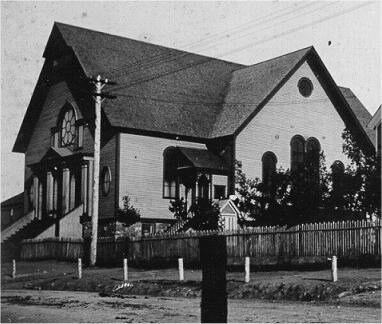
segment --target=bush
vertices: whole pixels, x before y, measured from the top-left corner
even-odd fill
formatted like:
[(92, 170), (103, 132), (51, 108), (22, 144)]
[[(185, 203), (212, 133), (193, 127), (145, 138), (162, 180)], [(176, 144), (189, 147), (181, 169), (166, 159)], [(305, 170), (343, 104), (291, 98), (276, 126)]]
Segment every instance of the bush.
[(169, 210), (173, 213), (175, 218), (178, 220), (187, 222), (186, 228), (191, 228), (194, 230), (215, 230), (220, 229), (221, 225), (219, 221), (220, 217), (220, 209), (217, 203), (212, 202), (211, 200), (205, 199), (198, 199), (193, 203), (188, 211), (187, 210), (186, 204), (183, 198), (170, 201), (170, 205)]
[(140, 215), (141, 217), (139, 210), (132, 206), (130, 202), (130, 198), (128, 196), (124, 196), (122, 199), (123, 203), (123, 208), (119, 208), (117, 212), (117, 221), (121, 222), (122, 223), (126, 225), (124, 226), (130, 226), (140, 221)]

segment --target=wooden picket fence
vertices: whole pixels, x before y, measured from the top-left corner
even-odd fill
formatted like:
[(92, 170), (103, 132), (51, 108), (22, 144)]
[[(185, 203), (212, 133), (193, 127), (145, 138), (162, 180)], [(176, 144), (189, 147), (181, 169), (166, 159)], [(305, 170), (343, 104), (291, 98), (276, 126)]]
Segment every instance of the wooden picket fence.
[(33, 239), (27, 239), (22, 241), (21, 245), (21, 253), (20, 258), (23, 260), (35, 260), (54, 259), (64, 261), (74, 261), (83, 256), (84, 252), (84, 248), (83, 239), (60, 238), (54, 237), (53, 238)]
[[(348, 221), (305, 224), (290, 227), (268, 226), (230, 232), (207, 231), (183, 233), (179, 234), (155, 235), (135, 240), (108, 238), (100, 238), (98, 242), (97, 263), (105, 265), (122, 264), (122, 258), (128, 258), (130, 264), (141, 265), (159, 265), (173, 262), (182, 256), (186, 263), (199, 263), (199, 238), (214, 235), (226, 236), (228, 264), (242, 264), (243, 258), (247, 256), (251, 257), (251, 263), (266, 265), (288, 264), (295, 263), (300, 264), (325, 261), (329, 257), (335, 255), (340, 259), (348, 259), (359, 260), (364, 257), (381, 258), (381, 223), (379, 219), (373, 222), (366, 220), (359, 220), (357, 221)], [(22, 249), (21, 258), (25, 260), (31, 260), (52, 258), (62, 260), (74, 260), (78, 257), (82, 257), (85, 250), (83, 241), (66, 239), (52, 238), (54, 239), (30, 240), (22, 241)]]

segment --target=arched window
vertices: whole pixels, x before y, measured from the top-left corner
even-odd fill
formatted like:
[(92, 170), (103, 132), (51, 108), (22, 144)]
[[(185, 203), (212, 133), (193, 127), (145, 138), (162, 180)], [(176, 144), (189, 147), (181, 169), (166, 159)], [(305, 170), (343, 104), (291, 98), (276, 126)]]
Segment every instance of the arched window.
[(276, 170), (277, 159), (275, 154), (269, 151), (265, 153), (264, 154), (262, 158), (262, 182), (266, 187), (267, 188), (271, 188), (273, 180)]
[(178, 163), (178, 156), (176, 148), (170, 147), (164, 151), (163, 156), (163, 198), (167, 198), (174, 199), (178, 198), (178, 186), (179, 188), (177, 171)]
[(332, 190), (334, 198), (336, 199), (341, 197), (343, 190), (343, 182), (344, 172), (345, 168), (343, 163), (341, 161), (337, 160), (331, 165), (332, 175)]
[(320, 151), (321, 149), (319, 141), (316, 138), (312, 137), (307, 140), (306, 145), (306, 154), (305, 161), (307, 169), (307, 173), (306, 175), (307, 179), (312, 179), (313, 183), (318, 184), (320, 179), (319, 178)]
[(295, 135), (292, 139), (290, 144), (291, 148), (291, 170), (296, 170), (302, 167), (303, 167), (304, 161), (304, 153), (305, 141), (303, 137), (299, 135)]
[(321, 148), (319, 142), (316, 138), (312, 137), (307, 140), (306, 145), (306, 162), (308, 167), (312, 167), (315, 170), (319, 168), (319, 157)]

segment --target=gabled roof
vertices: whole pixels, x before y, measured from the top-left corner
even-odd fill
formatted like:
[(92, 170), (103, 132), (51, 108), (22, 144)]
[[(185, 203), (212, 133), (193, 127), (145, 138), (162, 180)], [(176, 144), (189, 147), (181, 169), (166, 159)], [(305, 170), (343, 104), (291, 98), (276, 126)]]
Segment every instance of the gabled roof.
[[(224, 91), (230, 80), (232, 71), (244, 67), (242, 65), (134, 40), (59, 23), (55, 23), (52, 34), (59, 34), (65, 42), (74, 52), (87, 76), (94, 76), (100, 74), (118, 83), (115, 87), (108, 86), (107, 89), (117, 94), (115, 99), (105, 101), (103, 108), (112, 126), (130, 129), (135, 129), (203, 138), (207, 138), (224, 97)], [(50, 48), (48, 43), (46, 55)]]
[[(325, 79), (334, 93), (343, 111), (342, 117), (350, 114), (349, 119), (357, 127), (361, 127), (352, 114), (351, 110), (314, 49), (310, 47), (250, 66), (242, 65), (117, 36), (59, 23), (55, 23), (43, 56), (49, 59), (66, 52), (74, 55), (85, 75), (89, 77), (99, 74), (118, 83), (115, 87), (110, 85), (105, 88), (117, 98), (105, 100), (102, 107), (110, 125), (126, 131), (137, 131), (186, 137), (203, 141), (224, 136), (236, 135), (256, 114), (305, 60), (314, 61), (325, 75)], [(34, 94), (25, 117), (13, 150), (21, 153), (25, 151), (31, 132), (43, 105), (43, 94), (38, 96)]]
[(374, 129), (375, 127), (381, 123), (381, 109), (382, 105), (380, 105), (378, 109), (370, 120), (368, 124), (368, 128), (370, 129)]
[(219, 200), (218, 203), (220, 210), (221, 216), (230, 216), (234, 215), (236, 216), (240, 214), (240, 212), (233, 201), (230, 199), (226, 199), (222, 200)]
[(241, 69), (233, 72), (229, 88), (227, 92), (223, 106), (212, 132), (212, 137), (216, 137), (228, 135), (235, 133), (247, 120), (262, 103), (274, 92), (277, 87), (288, 75), (306, 56), (311, 51), (312, 46), (304, 49)]
[(339, 88), (348, 103), (350, 107), (354, 113), (365, 131), (367, 135), (371, 140), (373, 143), (374, 141), (374, 135), (372, 129), (368, 128), (367, 126), (372, 117), (370, 113), (364, 106), (351, 90), (351, 89), (343, 87), (340, 86)]

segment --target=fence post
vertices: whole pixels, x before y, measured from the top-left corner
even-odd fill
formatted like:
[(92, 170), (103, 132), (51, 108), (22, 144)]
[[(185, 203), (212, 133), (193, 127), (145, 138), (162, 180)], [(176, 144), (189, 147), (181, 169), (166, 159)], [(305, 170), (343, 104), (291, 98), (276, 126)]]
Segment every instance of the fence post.
[(245, 257), (245, 281), (247, 284), (250, 280), (250, 257)]
[(16, 276), (16, 261), (14, 258), (12, 261), (12, 278), (14, 279)]
[(179, 258), (178, 260), (179, 276), (179, 280), (182, 281), (184, 280), (184, 275), (183, 262), (183, 258)]
[(124, 281), (127, 281), (128, 279), (128, 269), (127, 260), (125, 257), (124, 262)]
[(216, 235), (214, 236), (199, 237), (200, 260), (202, 269), (202, 282), (201, 305), (201, 323), (227, 323), (227, 302), (226, 279), (227, 251), (225, 237)]
[(82, 277), (82, 259), (80, 258), (78, 258), (78, 279), (81, 279)]
[(332, 281), (335, 282), (337, 281), (337, 258), (336, 256), (332, 256)]

